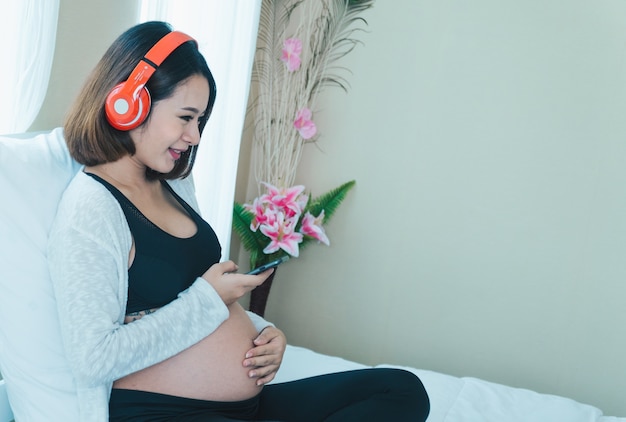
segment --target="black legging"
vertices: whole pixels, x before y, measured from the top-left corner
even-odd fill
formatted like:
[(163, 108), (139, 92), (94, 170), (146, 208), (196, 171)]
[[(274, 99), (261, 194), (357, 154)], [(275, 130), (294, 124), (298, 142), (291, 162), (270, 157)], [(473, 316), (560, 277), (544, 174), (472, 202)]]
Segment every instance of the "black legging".
[(419, 378), (410, 372), (398, 369), (388, 369), (378, 368), (334, 373), (289, 382), (267, 385), (256, 398), (238, 402), (216, 402), (190, 399), (131, 390), (113, 390), (110, 405), (110, 421), (124, 421), (217, 422), (250, 420), (255, 421), (308, 422), (395, 421), (426, 421), (430, 408), (428, 396)]

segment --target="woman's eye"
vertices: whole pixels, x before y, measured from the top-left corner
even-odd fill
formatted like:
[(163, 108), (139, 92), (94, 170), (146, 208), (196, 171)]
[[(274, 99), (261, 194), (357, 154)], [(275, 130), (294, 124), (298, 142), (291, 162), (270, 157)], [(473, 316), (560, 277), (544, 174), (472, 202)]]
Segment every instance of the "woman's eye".
[(180, 118), (185, 121), (188, 122), (192, 120), (193, 120), (193, 116), (181, 116)]

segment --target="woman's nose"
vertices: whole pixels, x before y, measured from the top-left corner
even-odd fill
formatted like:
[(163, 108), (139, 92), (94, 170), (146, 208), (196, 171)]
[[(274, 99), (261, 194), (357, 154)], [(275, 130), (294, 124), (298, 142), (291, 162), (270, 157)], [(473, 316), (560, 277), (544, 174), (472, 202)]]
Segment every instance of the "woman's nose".
[(199, 144), (200, 140), (200, 133), (199, 128), (198, 126), (194, 124), (190, 124), (186, 129), (183, 135), (183, 140), (191, 145), (195, 146), (195, 145)]

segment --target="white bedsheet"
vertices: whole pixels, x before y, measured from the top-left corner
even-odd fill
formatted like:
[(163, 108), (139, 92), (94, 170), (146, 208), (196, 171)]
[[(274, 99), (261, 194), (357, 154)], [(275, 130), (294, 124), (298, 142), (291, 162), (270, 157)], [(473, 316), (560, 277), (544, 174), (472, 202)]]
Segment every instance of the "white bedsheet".
[[(427, 422), (586, 422), (626, 422), (626, 418), (605, 416), (600, 409), (567, 398), (539, 393), (529, 390), (510, 387), (470, 377), (461, 378), (431, 371), (393, 365), (378, 365), (377, 367), (405, 368), (419, 376), (428, 392), (431, 403), (431, 411)], [(281, 368), (273, 382), (283, 382), (321, 374), (369, 367), (337, 357), (324, 355), (305, 348), (288, 345)]]

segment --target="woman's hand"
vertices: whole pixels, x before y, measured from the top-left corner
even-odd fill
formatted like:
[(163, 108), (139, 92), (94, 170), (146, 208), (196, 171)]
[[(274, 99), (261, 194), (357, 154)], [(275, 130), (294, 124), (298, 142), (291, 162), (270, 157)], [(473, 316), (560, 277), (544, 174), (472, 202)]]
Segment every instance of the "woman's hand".
[(273, 380), (281, 364), (286, 347), (286, 337), (282, 331), (272, 326), (268, 326), (262, 330), (254, 341), (255, 347), (247, 352), (243, 364), (246, 367), (252, 367), (248, 374), (250, 378), (257, 378), (257, 385), (264, 385)]
[(201, 276), (215, 289), (226, 305), (230, 305), (249, 292), (264, 282), (274, 270), (272, 269), (256, 275), (249, 275), (236, 273), (238, 267), (233, 261), (226, 261), (225, 262), (214, 264)]

